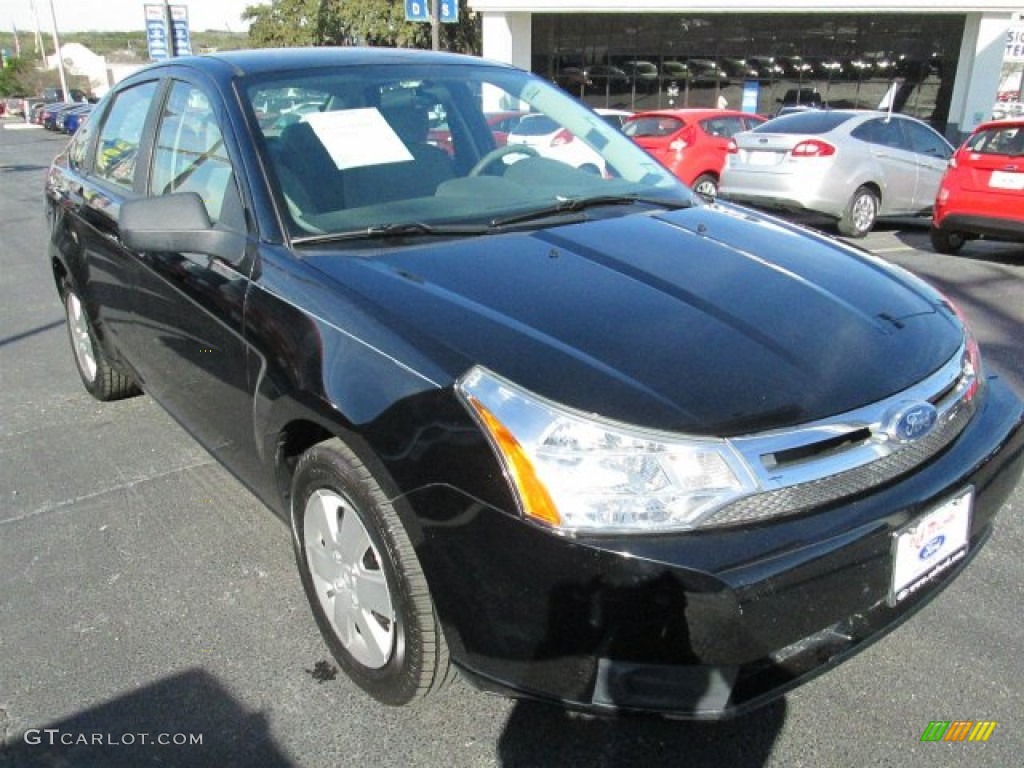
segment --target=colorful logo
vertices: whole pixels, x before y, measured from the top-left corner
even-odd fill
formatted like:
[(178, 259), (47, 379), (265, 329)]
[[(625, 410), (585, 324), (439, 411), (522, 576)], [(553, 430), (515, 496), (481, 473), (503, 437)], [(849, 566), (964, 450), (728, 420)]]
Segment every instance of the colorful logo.
[(948, 742), (961, 741), (983, 742), (987, 741), (997, 725), (997, 721), (931, 721), (921, 736), (920, 741), (925, 742), (934, 742), (943, 741)]

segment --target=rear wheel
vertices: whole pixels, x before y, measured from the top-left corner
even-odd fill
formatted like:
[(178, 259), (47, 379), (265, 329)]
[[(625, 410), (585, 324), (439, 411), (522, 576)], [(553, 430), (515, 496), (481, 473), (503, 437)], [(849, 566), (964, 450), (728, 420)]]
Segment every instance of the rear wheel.
[(391, 502), (365, 464), (341, 440), (333, 439), (312, 447), (299, 461), (293, 483), (292, 509), (293, 539), (302, 583), (324, 640), (343, 669), (355, 683), (383, 704), (398, 705), (408, 704), (441, 688), (455, 676), (423, 572), (408, 536)]
[(837, 225), (838, 231), (845, 236), (857, 238), (863, 238), (872, 230), (877, 218), (879, 207), (879, 197), (873, 190), (865, 186), (861, 186), (854, 193)]
[(96, 338), (94, 330), (81, 300), (76, 291), (70, 283), (64, 283), (64, 300), (69, 338), (80, 377), (87, 391), (97, 400), (109, 401), (137, 395), (140, 391), (132, 379), (111, 366)]
[(700, 195), (707, 200), (712, 200), (718, 196), (718, 181), (712, 174), (703, 174), (695, 179), (692, 187), (693, 191)]
[(963, 233), (941, 229), (933, 225), (930, 230), (930, 237), (931, 243), (935, 251), (944, 254), (955, 254), (960, 251), (964, 244), (966, 239)]

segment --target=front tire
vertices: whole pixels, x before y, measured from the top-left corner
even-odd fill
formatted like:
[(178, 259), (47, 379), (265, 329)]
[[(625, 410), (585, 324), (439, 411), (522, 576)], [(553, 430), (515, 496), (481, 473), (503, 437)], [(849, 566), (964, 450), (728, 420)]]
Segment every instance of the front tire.
[(79, 296), (71, 284), (66, 282), (64, 286), (63, 295), (68, 333), (77, 369), (85, 389), (96, 399), (102, 401), (111, 401), (137, 395), (140, 391), (133, 379), (112, 367), (96, 338), (95, 331)]
[(838, 230), (842, 235), (855, 238), (863, 238), (872, 230), (877, 219), (880, 201), (878, 195), (869, 187), (861, 186), (854, 193), (837, 225)]
[(966, 239), (963, 233), (941, 229), (933, 225), (930, 229), (930, 239), (933, 249), (939, 253), (944, 254), (955, 254), (959, 252), (965, 243)]
[(422, 569), (408, 536), (391, 502), (367, 467), (349, 447), (336, 438), (312, 447), (298, 462), (293, 482), (292, 505), (293, 541), (301, 580), (318, 626), (332, 654), (351, 680), (381, 703), (399, 706), (411, 703), (439, 690), (454, 677), (454, 671)]

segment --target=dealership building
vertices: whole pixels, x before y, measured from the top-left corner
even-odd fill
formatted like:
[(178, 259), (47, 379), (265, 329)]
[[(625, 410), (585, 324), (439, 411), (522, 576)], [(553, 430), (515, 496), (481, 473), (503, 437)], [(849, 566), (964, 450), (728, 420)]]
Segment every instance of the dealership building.
[(634, 109), (724, 105), (769, 115), (790, 104), (828, 105), (833, 107), (888, 108), (923, 118), (955, 140), (991, 115), (1004, 73), (1004, 58), (1022, 24), (1022, 0), (944, 0), (616, 0), (469, 0), (469, 6), (482, 17), (483, 56), (511, 63), (554, 81), (592, 105)]

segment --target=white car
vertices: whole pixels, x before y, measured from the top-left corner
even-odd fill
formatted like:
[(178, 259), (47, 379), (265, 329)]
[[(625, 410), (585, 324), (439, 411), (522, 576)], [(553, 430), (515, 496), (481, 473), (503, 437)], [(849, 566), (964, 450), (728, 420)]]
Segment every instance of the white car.
[[(606, 164), (600, 154), (583, 139), (560, 125), (547, 115), (539, 113), (531, 113), (523, 116), (518, 123), (509, 133), (507, 139), (507, 145), (525, 145), (534, 150), (541, 156), (557, 160), (571, 166), (606, 176)], [(593, 110), (608, 123), (617, 129), (621, 129), (622, 123), (633, 113), (623, 110), (600, 108)]]

